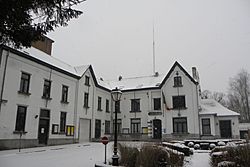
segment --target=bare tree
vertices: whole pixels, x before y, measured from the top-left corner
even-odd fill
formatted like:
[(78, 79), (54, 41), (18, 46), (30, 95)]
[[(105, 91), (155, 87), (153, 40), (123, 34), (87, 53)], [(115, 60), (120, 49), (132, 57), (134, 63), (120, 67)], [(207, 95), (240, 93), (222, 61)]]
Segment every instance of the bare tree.
[(202, 90), (201, 97), (203, 99), (213, 99), (215, 100), (224, 106), (227, 107), (226, 96), (226, 94), (222, 92), (212, 92), (208, 90), (204, 90), (203, 92)]
[(202, 90), (201, 97), (203, 99), (207, 99), (212, 98), (212, 92), (208, 90), (204, 90), (203, 92)]
[(249, 104), (250, 86), (250, 75), (247, 71), (243, 69), (233, 78), (231, 78), (229, 84), (228, 103), (228, 108), (232, 110), (240, 113), (241, 114), (240, 119), (241, 121), (246, 122), (250, 121), (250, 111)]

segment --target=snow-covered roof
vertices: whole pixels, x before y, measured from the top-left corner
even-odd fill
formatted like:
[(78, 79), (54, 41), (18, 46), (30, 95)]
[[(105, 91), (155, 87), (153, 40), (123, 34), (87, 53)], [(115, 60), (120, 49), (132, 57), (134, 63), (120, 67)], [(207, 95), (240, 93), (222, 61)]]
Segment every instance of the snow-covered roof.
[(152, 75), (150, 76), (137, 77), (125, 78), (120, 79), (122, 80), (109, 81), (105, 81), (99, 80), (98, 83), (104, 87), (106, 87), (110, 89), (115, 89), (116, 87), (124, 91), (124, 90), (128, 90), (141, 89), (148, 88), (159, 87), (162, 82), (164, 79), (165, 75), (160, 75), (156, 76)]
[(200, 115), (209, 115), (226, 116), (239, 116), (240, 114), (230, 110), (223, 106), (219, 103), (213, 99), (202, 99), (201, 102), (201, 110)]
[(76, 67), (70, 65), (58, 59), (43, 52), (33, 47), (29, 48), (24, 48), (20, 50), (18, 50), (25, 54), (32, 57), (37, 59), (48, 64), (53, 66), (70, 73), (77, 76), (81, 77), (85, 71), (89, 68), (89, 65), (85, 65)]

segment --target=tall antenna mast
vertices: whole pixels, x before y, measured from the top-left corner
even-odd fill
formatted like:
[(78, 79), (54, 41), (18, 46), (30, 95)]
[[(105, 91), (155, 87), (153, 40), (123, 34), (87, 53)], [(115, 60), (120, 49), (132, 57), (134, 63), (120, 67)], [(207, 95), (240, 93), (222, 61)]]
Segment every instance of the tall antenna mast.
[(156, 71), (155, 70), (155, 45), (154, 32), (154, 21), (153, 23), (153, 73), (154, 75)]

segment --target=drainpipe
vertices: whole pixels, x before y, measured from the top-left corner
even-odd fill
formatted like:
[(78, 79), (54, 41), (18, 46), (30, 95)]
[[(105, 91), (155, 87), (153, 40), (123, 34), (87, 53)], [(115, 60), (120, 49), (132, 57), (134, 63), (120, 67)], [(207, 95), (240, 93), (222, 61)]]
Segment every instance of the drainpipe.
[(199, 101), (198, 97), (199, 99), (198, 88), (196, 84), (196, 88), (197, 102), (198, 116), (198, 120), (199, 134), (199, 138), (201, 141), (201, 135), (200, 122), (200, 118), (199, 111), (200, 113), (199, 105)]
[[(95, 99), (94, 95), (95, 96), (96, 87), (94, 86), (93, 87), (92, 103), (92, 116), (91, 120), (90, 135), (90, 140), (92, 137), (92, 130), (95, 130), (93, 128), (95, 124), (94, 117), (94, 112), (95, 108), (94, 103), (95, 105), (94, 101)], [(93, 85), (95, 85), (94, 82)]]
[[(0, 98), (0, 113), (1, 111), (1, 110), (3, 99), (2, 100), (3, 95), (5, 80), (7, 65), (7, 63), (9, 55), (9, 50), (8, 50), (6, 55), (5, 62), (4, 70), (3, 74), (3, 78), (1, 87)], [(1, 49), (0, 54), (3, 55), (3, 49)]]
[[(77, 142), (76, 141), (76, 134), (77, 120), (77, 116), (78, 102), (78, 96), (79, 84), (79, 80), (76, 81), (75, 96), (74, 111), (74, 119), (73, 120), (74, 130), (73, 143)], [(79, 136), (78, 137), (79, 139)]]

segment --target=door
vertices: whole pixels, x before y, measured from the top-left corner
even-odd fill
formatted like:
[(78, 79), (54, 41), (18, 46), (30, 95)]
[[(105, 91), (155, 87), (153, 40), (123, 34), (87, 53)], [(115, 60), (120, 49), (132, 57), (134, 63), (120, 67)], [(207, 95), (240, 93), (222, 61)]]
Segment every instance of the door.
[(89, 142), (90, 140), (90, 132), (91, 132), (90, 130), (91, 124), (90, 120), (86, 119), (80, 119), (79, 126), (79, 141), (80, 143), (85, 142)]
[(101, 137), (101, 120), (96, 119), (95, 122), (95, 137), (96, 139)]
[(161, 139), (162, 137), (162, 129), (161, 120), (157, 119), (156, 119), (154, 120), (153, 121), (153, 138), (156, 139)]
[(221, 138), (230, 138), (232, 137), (231, 124), (231, 120), (221, 120), (220, 122), (219, 120), (220, 130)]
[(41, 110), (40, 112), (39, 123), (38, 134), (38, 138), (39, 144), (42, 144), (47, 145), (49, 134), (49, 129), (50, 115), (50, 111), (48, 110)]

